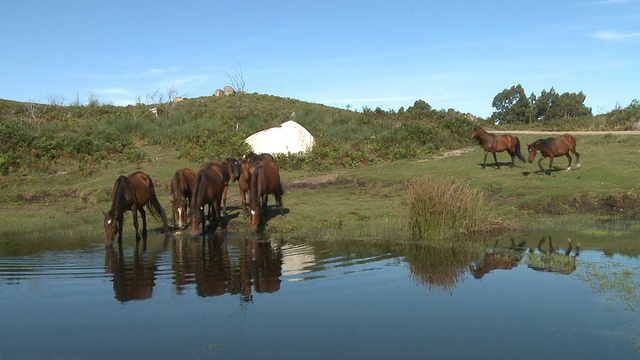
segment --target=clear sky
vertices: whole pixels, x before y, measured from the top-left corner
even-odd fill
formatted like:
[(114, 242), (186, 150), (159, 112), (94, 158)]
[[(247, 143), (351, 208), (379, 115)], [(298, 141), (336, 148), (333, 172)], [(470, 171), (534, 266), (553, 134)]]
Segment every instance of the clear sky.
[(587, 104), (597, 115), (640, 98), (640, 0), (430, 1), (268, 0), (253, 1), (77, 0), (3, 0), (0, 4), (0, 99), (48, 103), (52, 98), (67, 104), (78, 100), (85, 104), (91, 95), (104, 103), (123, 105), (146, 99), (157, 90), (165, 93), (171, 86), (183, 97), (209, 96), (217, 89), (231, 84), (228, 75), (241, 69), (246, 91), (292, 98), (344, 108), (380, 107), (384, 110), (406, 108), (420, 98), (436, 109), (454, 109), (483, 117), (491, 116), (493, 97), (504, 89), (521, 83), (527, 95), (553, 87), (559, 93), (584, 91)]

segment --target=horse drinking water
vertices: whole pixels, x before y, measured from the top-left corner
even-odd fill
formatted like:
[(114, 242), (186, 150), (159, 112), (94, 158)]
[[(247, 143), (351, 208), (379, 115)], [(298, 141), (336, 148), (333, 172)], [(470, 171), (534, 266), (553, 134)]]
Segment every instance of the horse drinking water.
[(174, 217), (174, 221), (178, 229), (182, 229), (187, 222), (189, 205), (191, 201), (193, 189), (193, 183), (195, 176), (194, 171), (188, 168), (182, 168), (175, 171), (171, 184), (171, 199)]
[(507, 151), (511, 157), (510, 167), (516, 166), (514, 162), (516, 155), (522, 162), (526, 162), (525, 158), (522, 156), (520, 148), (520, 140), (515, 136), (506, 134), (504, 135), (496, 135), (488, 132), (482, 128), (476, 128), (471, 135), (472, 138), (477, 140), (484, 150), (484, 158), (482, 168), (485, 168), (488, 153), (492, 153), (498, 170), (501, 167), (497, 160), (496, 153), (500, 152)]
[(143, 226), (142, 235), (146, 237), (147, 229), (145, 206), (149, 209), (154, 217), (159, 217), (163, 224), (163, 229), (167, 231), (167, 223), (165, 211), (157, 199), (153, 182), (149, 175), (143, 172), (137, 171), (128, 176), (120, 175), (115, 183), (111, 193), (112, 197), (112, 207), (106, 214), (103, 210), (106, 241), (107, 246), (112, 245), (114, 237), (118, 234), (118, 242), (121, 246), (124, 215), (125, 211), (132, 210), (133, 220), (136, 233), (136, 241), (140, 240), (139, 226), (137, 213), (140, 212), (142, 218)]
[(194, 237), (198, 236), (200, 225), (202, 228), (202, 235), (204, 236), (206, 232), (206, 218), (204, 212), (205, 205), (213, 206), (216, 219), (216, 227), (220, 224), (221, 218), (221, 204), (225, 186), (225, 182), (222, 170), (218, 163), (211, 162), (202, 166), (196, 175), (194, 180), (193, 193), (191, 204), (191, 235)]
[(262, 162), (255, 167), (250, 179), (250, 183), (249, 198), (250, 196), (249, 206), (250, 228), (254, 231), (258, 231), (261, 224), (263, 215), (267, 215), (268, 203), (268, 195), (273, 194), (276, 202), (280, 209), (280, 216), (284, 216), (282, 196), (284, 192), (281, 184), (278, 165), (273, 161), (267, 161)]
[[(572, 157), (570, 155), (571, 151), (576, 157), (576, 166), (580, 167), (579, 159), (580, 155), (576, 150), (576, 140), (571, 134), (563, 134), (563, 135), (553, 138), (540, 139), (529, 145), (528, 144), (529, 158), (528, 156), (529, 163), (533, 162), (537, 154), (537, 150), (542, 154), (538, 162), (540, 171), (544, 171), (547, 175), (551, 174), (554, 157), (563, 155), (567, 157), (568, 163), (567, 171), (571, 170)], [(545, 171), (541, 164), (541, 163), (547, 156), (549, 159), (549, 169)]]

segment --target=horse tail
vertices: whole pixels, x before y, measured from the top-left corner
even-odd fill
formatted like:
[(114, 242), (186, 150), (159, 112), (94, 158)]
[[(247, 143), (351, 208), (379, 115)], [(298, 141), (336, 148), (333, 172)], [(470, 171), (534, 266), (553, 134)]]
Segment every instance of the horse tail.
[(147, 206), (153, 216), (158, 219), (162, 221), (164, 231), (166, 231), (168, 227), (166, 213), (164, 209), (157, 198), (155, 188), (153, 182), (151, 178), (149, 178), (149, 182), (150, 198), (149, 202), (150, 206)]
[(526, 162), (525, 158), (522, 155), (520, 147), (520, 142), (518, 137), (515, 137), (516, 141), (515, 149), (517, 157), (523, 162)]

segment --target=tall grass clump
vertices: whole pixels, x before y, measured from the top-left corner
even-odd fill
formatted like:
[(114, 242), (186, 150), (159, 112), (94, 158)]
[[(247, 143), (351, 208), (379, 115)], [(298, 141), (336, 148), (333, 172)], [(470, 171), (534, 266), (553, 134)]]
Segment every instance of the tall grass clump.
[(478, 233), (486, 227), (488, 205), (483, 190), (471, 188), (468, 183), (456, 181), (452, 179), (444, 179), (440, 180), (423, 180), (414, 182), (409, 188), (409, 229), (414, 239), (430, 242), (439, 242), (446, 239), (457, 239)]

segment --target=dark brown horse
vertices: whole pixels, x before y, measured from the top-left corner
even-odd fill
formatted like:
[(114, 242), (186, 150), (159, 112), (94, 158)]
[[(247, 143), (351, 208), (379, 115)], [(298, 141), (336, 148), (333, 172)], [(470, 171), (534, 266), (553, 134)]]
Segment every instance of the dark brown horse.
[(280, 215), (284, 216), (282, 196), (284, 192), (280, 181), (279, 168), (275, 162), (266, 160), (255, 167), (250, 180), (250, 188), (249, 192), (250, 198), (249, 206), (250, 226), (253, 231), (258, 231), (261, 224), (262, 216), (267, 214), (268, 204), (268, 195), (273, 194), (276, 202), (280, 208)]
[(178, 229), (182, 229), (186, 225), (188, 217), (188, 211), (192, 196), (193, 189), (193, 183), (195, 176), (194, 171), (188, 168), (182, 168), (175, 171), (171, 184), (171, 199), (174, 217), (174, 223)]
[(223, 173), (221, 169), (217, 163), (213, 162), (203, 165), (194, 178), (193, 194), (191, 204), (191, 236), (197, 236), (199, 232), (199, 227), (202, 226), (202, 234), (204, 234), (206, 229), (206, 220), (204, 212), (204, 207), (208, 205), (213, 207), (217, 223), (218, 225), (221, 220), (221, 203), (225, 187), (225, 183)]
[(267, 153), (257, 154), (250, 152), (244, 156), (242, 160), (239, 161), (239, 165), (238, 167), (240, 172), (238, 182), (243, 211), (243, 216), (246, 218), (249, 214), (249, 210), (247, 204), (247, 195), (250, 191), (250, 185), (251, 175), (255, 170), (256, 167), (261, 164), (272, 163), (280, 170), (272, 155)]
[(140, 212), (142, 218), (143, 226), (142, 235), (146, 236), (147, 230), (146, 213), (144, 209), (145, 205), (149, 209), (153, 216), (158, 218), (162, 221), (164, 230), (167, 231), (167, 222), (165, 212), (158, 200), (156, 196), (154, 185), (152, 179), (145, 172), (137, 171), (128, 176), (121, 175), (116, 181), (111, 192), (112, 198), (112, 207), (106, 214), (103, 210), (106, 241), (107, 246), (112, 245), (114, 237), (118, 234), (118, 242), (121, 246), (122, 240), (122, 236), (124, 213), (129, 210), (132, 212), (137, 242), (141, 239), (138, 220), (138, 212)]
[(538, 162), (540, 171), (545, 171), (541, 164), (542, 160), (548, 157), (550, 159), (549, 164), (549, 168), (546, 172), (547, 176), (551, 174), (554, 157), (559, 156), (566, 156), (568, 160), (568, 164), (567, 171), (571, 170), (572, 157), (570, 155), (571, 151), (576, 157), (576, 166), (580, 167), (579, 159), (580, 155), (576, 150), (576, 141), (574, 137), (569, 134), (564, 134), (560, 136), (553, 138), (540, 139), (529, 145), (528, 144), (529, 157), (528, 159), (530, 163), (535, 159), (538, 150), (542, 154)]
[(227, 194), (228, 186), (230, 181), (238, 181), (240, 176), (240, 165), (238, 161), (233, 157), (229, 157), (219, 162), (218, 165), (221, 168), (225, 183), (223, 198), (222, 203), (222, 213), (227, 214), (226, 208)]
[(521, 161), (526, 162), (525, 158), (522, 156), (520, 148), (520, 140), (515, 136), (506, 134), (504, 135), (496, 135), (488, 132), (482, 128), (476, 128), (471, 135), (472, 138), (477, 140), (484, 150), (484, 158), (482, 168), (485, 168), (488, 153), (492, 153), (497, 167), (499, 170), (500, 166), (497, 160), (496, 153), (506, 151), (511, 157), (510, 167), (515, 166), (515, 157), (517, 156)]

